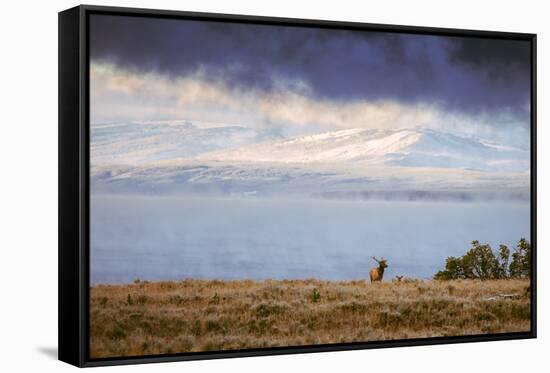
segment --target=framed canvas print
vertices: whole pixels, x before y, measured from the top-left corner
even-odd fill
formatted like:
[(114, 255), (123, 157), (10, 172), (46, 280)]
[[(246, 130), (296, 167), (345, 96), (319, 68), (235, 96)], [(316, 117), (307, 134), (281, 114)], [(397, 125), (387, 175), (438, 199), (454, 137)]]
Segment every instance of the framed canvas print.
[(536, 337), (536, 160), (535, 34), (510, 33), (89, 6), (80, 6), (59, 13), (59, 359), (78, 366), (89, 366), (529, 338)]

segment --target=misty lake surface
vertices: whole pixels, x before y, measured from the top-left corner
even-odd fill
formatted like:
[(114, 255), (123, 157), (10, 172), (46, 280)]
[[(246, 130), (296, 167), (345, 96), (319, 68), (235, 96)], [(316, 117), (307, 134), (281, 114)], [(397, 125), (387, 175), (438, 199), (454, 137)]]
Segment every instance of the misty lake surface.
[(451, 203), (437, 202), (423, 202), (343, 201), (306, 199), (296, 200), (231, 197), (207, 198), (186, 197), (93, 196), (91, 202), (91, 226), (90, 283), (127, 283), (136, 280), (176, 280), (188, 278), (215, 279), (293, 279), (316, 278), (328, 280), (364, 279), (375, 264), (371, 256), (387, 258), (389, 267), (383, 277), (390, 279), (397, 275), (429, 279), (444, 266), (446, 257), (463, 255), (469, 248), (472, 240), (489, 243), (495, 251), (502, 242), (512, 249), (521, 237), (530, 238), (530, 215), (528, 203), (480, 202)]

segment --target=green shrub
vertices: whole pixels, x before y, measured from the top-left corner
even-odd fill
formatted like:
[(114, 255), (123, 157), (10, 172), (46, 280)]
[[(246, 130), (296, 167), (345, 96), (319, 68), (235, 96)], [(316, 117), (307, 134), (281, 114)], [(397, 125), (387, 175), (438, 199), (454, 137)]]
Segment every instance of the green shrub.
[(315, 303), (319, 301), (321, 296), (320, 293), (317, 288), (314, 288), (312, 294), (311, 300)]
[(525, 278), (530, 276), (531, 258), (531, 246), (523, 237), (518, 243), (516, 249), (512, 255), (512, 261), (509, 263), (510, 255), (510, 251), (506, 245), (500, 245), (498, 253), (494, 253), (489, 244), (480, 244), (478, 240), (472, 241), (472, 246), (468, 252), (461, 257), (447, 257), (445, 265), (445, 269), (439, 271), (435, 274), (434, 279), (441, 280), (468, 279), (480, 279), (484, 280), (488, 279), (515, 278)]
[(512, 260), (509, 267), (510, 276), (518, 278), (530, 278), (531, 274), (531, 244), (523, 238), (518, 242), (515, 251), (512, 255)]

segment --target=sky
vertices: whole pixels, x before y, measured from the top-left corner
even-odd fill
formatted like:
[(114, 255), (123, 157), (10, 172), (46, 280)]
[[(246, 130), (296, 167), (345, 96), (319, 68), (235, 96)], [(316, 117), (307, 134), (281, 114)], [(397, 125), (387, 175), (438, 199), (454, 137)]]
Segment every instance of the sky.
[(529, 143), (530, 107), (530, 44), (523, 41), (297, 27), (120, 16), (92, 15), (90, 22), (91, 123), (183, 119), (220, 125), (240, 125), (288, 136), (357, 127), (382, 128), (425, 127), (492, 138), (504, 143), (517, 142), (525, 146)]

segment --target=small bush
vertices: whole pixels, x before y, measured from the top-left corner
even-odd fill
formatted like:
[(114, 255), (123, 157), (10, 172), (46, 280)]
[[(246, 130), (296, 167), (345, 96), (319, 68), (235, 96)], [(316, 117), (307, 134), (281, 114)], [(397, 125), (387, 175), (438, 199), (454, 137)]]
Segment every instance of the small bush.
[(191, 333), (195, 336), (200, 336), (201, 334), (201, 321), (199, 320), (194, 320), (194, 321), (191, 328)]
[(314, 288), (312, 294), (311, 300), (315, 303), (319, 301), (321, 296), (320, 293), (317, 288)]
[(207, 332), (212, 332), (214, 333), (219, 332), (223, 330), (223, 328), (219, 321), (215, 320), (206, 320), (205, 327), (205, 328)]
[(211, 304), (218, 304), (220, 302), (220, 298), (218, 294), (216, 292), (212, 297), (209, 302)]
[(112, 328), (112, 329), (106, 331), (106, 335), (108, 339), (114, 340), (118, 340), (125, 339), (127, 335), (122, 325), (116, 322)]
[(284, 311), (284, 307), (281, 306), (276, 304), (270, 304), (262, 303), (255, 307), (254, 311), (255, 311), (256, 316), (261, 317), (267, 317), (273, 314), (279, 314)]

